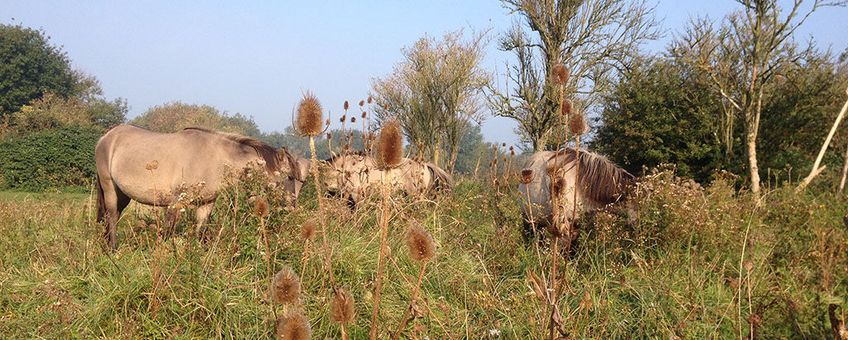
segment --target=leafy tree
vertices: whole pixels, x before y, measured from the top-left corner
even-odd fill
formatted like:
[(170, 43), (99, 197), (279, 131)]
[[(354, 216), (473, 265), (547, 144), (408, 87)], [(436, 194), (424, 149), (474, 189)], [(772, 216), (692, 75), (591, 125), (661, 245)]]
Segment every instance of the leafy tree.
[(734, 132), (733, 125), (737, 116), (743, 120), (745, 133), (744, 138), (752, 193), (760, 194), (760, 173), (757, 153), (758, 141), (764, 107), (769, 104), (770, 96), (767, 88), (773, 84), (784, 68), (804, 58), (811, 49), (799, 50), (793, 39), (795, 31), (817, 10), (826, 6), (843, 6), (847, 1), (805, 0), (794, 0), (788, 10), (784, 10), (775, 0), (736, 0), (742, 8), (727, 16), (722, 27), (716, 30), (708, 20), (695, 21), (675, 49), (708, 73), (716, 92), (725, 104), (726, 122), (725, 130), (728, 134)]
[(188, 127), (201, 127), (255, 137), (259, 137), (261, 133), (253, 119), (238, 113), (230, 115), (211, 106), (205, 105), (188, 104), (180, 102), (173, 102), (153, 107), (131, 121), (133, 124), (160, 132), (175, 132)]
[(519, 132), (524, 140), (532, 145), (534, 151), (543, 150), (547, 145), (559, 125), (560, 94), (553, 82), (552, 72), (555, 65), (562, 63), (572, 71), (567, 86), (567, 93), (574, 93), (575, 107), (579, 110), (588, 110), (608, 86), (619, 70), (625, 69), (633, 52), (637, 50), (641, 42), (656, 37), (655, 23), (650, 9), (644, 0), (631, 1), (619, 0), (503, 0), (504, 7), (521, 17), (521, 23), (516, 25), (501, 40), (501, 50), (514, 52), (518, 62), (507, 70), (508, 87), (504, 89), (490, 89), (489, 103), (495, 114), (516, 120), (519, 124)]
[(48, 92), (66, 97), (72, 94), (74, 90), (75, 80), (68, 57), (60, 48), (50, 44), (49, 38), (44, 31), (23, 27), (19, 25), (10, 25), (0, 24), (0, 117), (17, 111), (24, 105), (41, 97)]
[(450, 171), (456, 161), (461, 138), (474, 122), (482, 121), (481, 105), (477, 97), (489, 81), (488, 76), (480, 67), (484, 46), (483, 35), (478, 35), (465, 42), (462, 38), (462, 31), (447, 33), (440, 41), (427, 37), (420, 39), (410, 48), (404, 50), (405, 60), (396, 66), (392, 74), (373, 83), (373, 92), (377, 103), (376, 114), (379, 121), (391, 117), (398, 118), (406, 136), (422, 158), (430, 159), (437, 164), (442, 164), (441, 153), (446, 150), (450, 157), (446, 163)]

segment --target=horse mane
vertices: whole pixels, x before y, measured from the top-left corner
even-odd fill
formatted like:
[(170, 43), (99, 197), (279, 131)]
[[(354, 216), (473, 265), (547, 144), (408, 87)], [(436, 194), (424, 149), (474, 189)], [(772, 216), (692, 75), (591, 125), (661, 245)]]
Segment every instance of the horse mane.
[(594, 153), (581, 150), (579, 152), (572, 148), (567, 148), (557, 152), (547, 160), (552, 163), (548, 168), (561, 168), (570, 164), (571, 168), (578, 164), (574, 161), (579, 159), (578, 180), (583, 193), (592, 200), (602, 204), (609, 204), (614, 203), (626, 197), (630, 189), (635, 182), (635, 176), (611, 162), (604, 156)]
[(425, 163), (425, 165), (429, 170), (435, 179), (434, 188), (439, 191), (444, 190), (449, 190), (453, 188), (454, 183), (451, 175), (446, 172), (442, 169), (436, 165), (432, 163)]
[(282, 166), (282, 158), (285, 158), (294, 174), (299, 174), (299, 165), (289, 151), (284, 147), (279, 150), (257, 139), (237, 134), (222, 132), (200, 127), (189, 127), (182, 130), (185, 131), (197, 131), (212, 134), (251, 148), (265, 161), (265, 167), (268, 172), (272, 172), (280, 170)]

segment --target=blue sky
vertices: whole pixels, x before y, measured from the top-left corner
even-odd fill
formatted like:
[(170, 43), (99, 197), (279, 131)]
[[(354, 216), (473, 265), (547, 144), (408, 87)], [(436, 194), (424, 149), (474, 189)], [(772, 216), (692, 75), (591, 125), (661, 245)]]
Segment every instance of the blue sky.
[[(0, 22), (42, 28), (67, 52), (75, 67), (99, 78), (107, 97), (123, 97), (129, 101), (131, 118), (156, 105), (177, 100), (189, 103), (209, 104), (232, 113), (238, 112), (252, 116), (263, 131), (281, 130), (290, 124), (292, 110), (303, 92), (308, 90), (317, 94), (328, 110), (337, 116), (344, 100), (358, 101), (366, 96), (373, 78), (386, 75), (401, 58), (401, 49), (424, 35), (439, 36), (445, 32), (462, 28), (470, 32), (490, 29), (493, 39), (488, 48), (484, 67), (493, 72), (502, 70), (510, 55), (497, 50), (493, 40), (517, 19), (506, 11), (498, 1), (330, 1), (292, 2), (128, 1), (5, 1), (0, 2)], [(716, 20), (737, 6), (733, 0), (670, 1), (659, 0), (655, 12), (666, 37), (645, 45), (645, 50), (658, 51), (691, 17), (707, 15)], [(816, 13), (799, 32), (799, 38), (814, 37), (820, 46), (840, 52), (848, 46), (844, 35), (848, 30), (848, 8), (827, 8)], [(482, 127), (488, 141), (515, 143), (514, 123), (507, 119), (489, 117)]]

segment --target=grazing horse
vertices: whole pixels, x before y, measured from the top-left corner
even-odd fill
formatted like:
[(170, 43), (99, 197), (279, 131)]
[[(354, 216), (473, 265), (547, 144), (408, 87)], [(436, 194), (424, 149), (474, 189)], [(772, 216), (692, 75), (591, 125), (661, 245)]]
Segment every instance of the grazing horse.
[[(525, 236), (529, 237), (535, 233), (532, 227), (545, 227), (553, 225), (556, 211), (561, 225), (570, 225), (574, 217), (578, 217), (584, 213), (601, 208), (624, 199), (635, 182), (635, 177), (599, 154), (567, 148), (557, 152), (549, 151), (537, 152), (529, 158), (521, 174), (522, 182), (519, 186), (521, 207), (525, 220)], [(558, 204), (554, 205), (555, 194), (559, 194)]]
[(410, 195), (431, 194), (438, 191), (450, 190), (453, 186), (453, 179), (448, 173), (434, 164), (421, 162), (408, 158), (404, 158), (398, 167), (387, 170), (380, 170), (373, 158), (361, 153), (348, 153), (334, 156), (326, 160), (329, 170), (325, 172), (324, 183), (328, 193), (345, 197), (352, 206), (378, 189), (382, 182), (386, 180), (389, 186)]
[(284, 148), (278, 150), (253, 138), (199, 128), (188, 128), (175, 133), (158, 133), (130, 125), (119, 125), (102, 136), (95, 147), (95, 156), (97, 175), (98, 208), (97, 221), (106, 223), (104, 236), (111, 249), (117, 248), (116, 225), (122, 212), (131, 200), (148, 205), (166, 207), (185, 202), (187, 188), (193, 189), (191, 203), (197, 206), (195, 215), (198, 228), (203, 225), (211, 212), (216, 196), (226, 184), (226, 175), (254, 166), (263, 166), (274, 182), (280, 182), (295, 202), (308, 172), (297, 159)]

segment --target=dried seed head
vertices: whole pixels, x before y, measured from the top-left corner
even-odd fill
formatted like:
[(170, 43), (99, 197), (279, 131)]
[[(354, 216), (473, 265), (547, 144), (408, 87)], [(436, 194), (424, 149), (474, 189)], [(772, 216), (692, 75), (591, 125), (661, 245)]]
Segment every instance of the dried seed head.
[(506, 147), (506, 143), (502, 143), (502, 147)]
[(318, 136), (322, 131), (323, 114), (321, 105), (317, 98), (312, 93), (306, 92), (298, 105), (296, 121), (295, 123), (297, 130), (301, 135), (310, 136)]
[(331, 314), (333, 319), (340, 324), (349, 324), (355, 319), (354, 302), (352, 295), (346, 290), (342, 288), (336, 289), (336, 291), (331, 304)]
[(326, 139), (330, 140), (332, 139), (332, 135), (331, 133), (327, 133), (326, 135)]
[(329, 127), (329, 126), (331, 123), (330, 119), (329, 118), (325, 120), (325, 125)]
[(584, 293), (583, 297), (579, 303), (579, 306), (583, 309), (587, 310), (591, 310), (594, 304), (594, 302), (589, 291), (584, 291)]
[(511, 146), (509, 147), (510, 155), (511, 156), (515, 156), (515, 152), (513, 146)]
[(277, 303), (287, 305), (297, 302), (300, 296), (300, 282), (298, 277), (292, 269), (288, 267), (285, 267), (277, 272), (273, 278), (271, 286), (272, 300)]
[(356, 117), (351, 117), (350, 121), (352, 122), (350, 123), (355, 123), (356, 121)]
[(380, 130), (377, 148), (378, 154), (377, 160), (380, 167), (384, 169), (393, 168), (401, 164), (403, 151), (401, 128), (400, 124), (396, 119), (391, 119), (384, 123)]
[(532, 181), (533, 177), (533, 170), (531, 169), (523, 169), (521, 172), (521, 182), (524, 184), (528, 184)]
[(349, 102), (346, 100), (345, 99), (343, 106), (343, 108), (346, 112), (349, 108)]
[(357, 104), (361, 107), (364, 106), (365, 102), (364, 100), (359, 100), (361, 101)]
[(311, 328), (308, 319), (300, 312), (292, 313), (288, 315), (278, 317), (276, 324), (276, 329), (278, 338), (288, 340), (305, 340), (311, 338)]
[(570, 75), (570, 71), (562, 64), (558, 64), (554, 66), (552, 73), (554, 82), (556, 85), (565, 85), (568, 81)]
[(567, 99), (564, 99), (561, 103), (560, 108), (561, 116), (566, 117), (570, 115), (573, 107), (573, 105), (571, 101)]
[(267, 200), (263, 197), (258, 197), (254, 202), (254, 207), (253, 211), (255, 215), (261, 218), (266, 218), (269, 214), (269, 205)]
[(412, 223), (407, 232), (406, 241), (411, 258), (419, 262), (427, 262), (432, 259), (435, 254), (435, 246), (431, 236), (419, 223)]
[(745, 260), (743, 264), (743, 266), (747, 272), (751, 272), (753, 270), (754, 266), (753, 262), (750, 260)]
[(588, 132), (588, 125), (586, 121), (585, 116), (580, 112), (574, 112), (570, 117), (568, 124), (569, 125), (569, 129), (572, 134), (576, 136), (580, 136)]
[(367, 114), (367, 112), (366, 111), (362, 111), (361, 115), (361, 119), (362, 117), (363, 119), (366, 118)]
[(303, 223), (301, 230), (301, 237), (302, 241), (307, 241), (313, 239), (314, 236), (316, 231), (316, 225), (314, 221), (315, 220), (307, 220), (307, 221)]
[(370, 104), (371, 104), (373, 100), (372, 96), (369, 95), (367, 98), (367, 103)]
[(159, 165), (159, 164), (158, 160), (153, 160), (145, 165), (146, 170), (150, 171), (158, 169)]
[(344, 123), (346, 120), (346, 115), (342, 115), (339, 119), (340, 122)]

